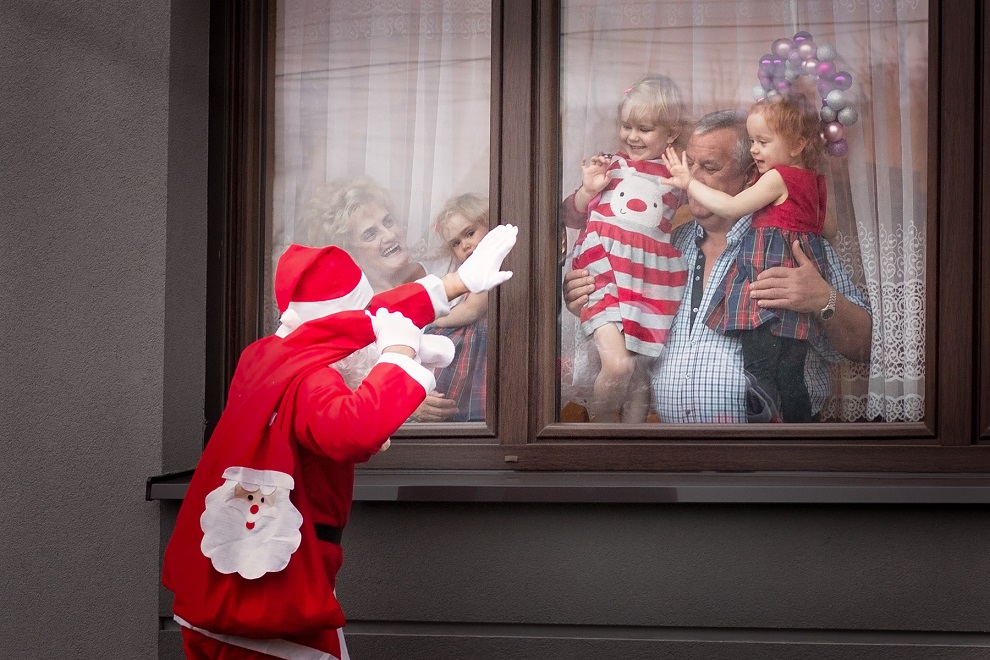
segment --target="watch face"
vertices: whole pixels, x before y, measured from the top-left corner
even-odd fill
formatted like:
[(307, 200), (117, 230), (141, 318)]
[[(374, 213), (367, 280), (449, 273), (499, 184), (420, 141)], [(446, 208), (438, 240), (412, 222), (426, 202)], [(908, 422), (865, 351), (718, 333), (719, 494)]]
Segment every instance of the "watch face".
[(831, 308), (826, 308), (820, 311), (820, 318), (826, 321), (830, 319), (834, 316), (835, 310)]

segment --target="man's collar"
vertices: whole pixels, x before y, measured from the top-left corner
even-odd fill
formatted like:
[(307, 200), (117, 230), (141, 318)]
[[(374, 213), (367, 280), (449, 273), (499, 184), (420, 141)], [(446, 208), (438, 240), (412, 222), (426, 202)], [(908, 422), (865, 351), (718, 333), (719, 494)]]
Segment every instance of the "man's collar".
[[(739, 219), (726, 234), (726, 244), (733, 244), (739, 242), (745, 234), (751, 227), (752, 219), (752, 215), (746, 215)], [(693, 220), (695, 241), (700, 244), (705, 238), (707, 233), (703, 226), (697, 220)]]

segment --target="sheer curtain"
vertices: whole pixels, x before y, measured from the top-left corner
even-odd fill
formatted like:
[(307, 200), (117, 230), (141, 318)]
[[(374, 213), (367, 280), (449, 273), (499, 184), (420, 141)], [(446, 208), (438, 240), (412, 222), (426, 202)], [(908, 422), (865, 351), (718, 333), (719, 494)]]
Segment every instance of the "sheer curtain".
[(291, 241), (305, 242), (306, 230), (298, 225), (301, 212), (317, 186), (337, 178), (369, 174), (390, 192), (398, 220), (406, 225), (411, 255), (420, 259), (437, 244), (430, 229), (430, 218), (450, 196), (466, 192), (488, 195), (490, 152), (491, 4), (489, 0), (280, 0), (278, 4), (275, 67), (275, 152), (271, 258), (273, 263)]
[[(809, 31), (817, 43), (834, 45), (839, 69), (852, 73), (853, 85), (847, 94), (860, 119), (846, 130), (848, 156), (827, 158), (830, 201), (839, 221), (839, 235), (834, 244), (854, 280), (868, 295), (874, 314), (871, 363), (867, 365), (841, 364), (835, 368), (833, 394), (822, 413), (829, 420), (919, 421), (923, 416), (925, 368), (925, 285), (929, 131), (928, 116), (928, 3), (924, 0), (744, 0), (652, 1), (564, 0), (562, 19), (561, 89), (562, 115), (562, 190), (565, 195), (580, 185), (580, 158), (616, 145), (616, 107), (622, 91), (647, 71), (669, 74), (680, 84), (693, 118), (720, 108), (747, 108), (752, 103), (759, 61), (777, 38), (791, 38), (797, 31)], [(570, 384), (573, 344), (570, 315), (562, 314), (562, 404), (582, 393)]]

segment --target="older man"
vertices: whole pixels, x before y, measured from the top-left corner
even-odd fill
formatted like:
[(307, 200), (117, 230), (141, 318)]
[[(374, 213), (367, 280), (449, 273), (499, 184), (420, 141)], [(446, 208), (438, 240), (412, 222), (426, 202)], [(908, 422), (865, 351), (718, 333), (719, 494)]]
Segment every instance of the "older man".
[[(750, 229), (750, 215), (734, 221), (721, 218), (691, 199), (689, 203), (693, 219), (675, 231), (674, 243), (683, 253), (691, 275), (667, 343), (653, 374), (654, 407), (662, 423), (748, 422), (754, 412), (746, 394), (750, 389), (744, 368), (740, 341), (735, 337), (718, 334), (703, 323), (712, 301), (739, 249), (742, 236)], [(844, 271), (836, 253), (830, 248), (825, 249), (830, 266), (827, 281), (795, 243), (793, 249), (798, 268), (768, 268), (751, 287), (751, 295), (761, 306), (791, 309), (818, 315), (825, 335), (809, 352), (806, 367), (806, 379), (813, 411), (818, 413), (829, 391), (827, 362), (845, 358), (865, 362), (870, 356), (872, 318), (868, 305)], [(689, 139), (686, 152), (693, 176), (711, 187), (735, 195), (753, 182), (756, 173), (749, 151), (744, 115), (735, 111), (719, 111), (702, 116)], [(569, 271), (564, 278), (564, 298), (569, 310), (575, 313), (586, 303), (594, 285), (586, 270)]]

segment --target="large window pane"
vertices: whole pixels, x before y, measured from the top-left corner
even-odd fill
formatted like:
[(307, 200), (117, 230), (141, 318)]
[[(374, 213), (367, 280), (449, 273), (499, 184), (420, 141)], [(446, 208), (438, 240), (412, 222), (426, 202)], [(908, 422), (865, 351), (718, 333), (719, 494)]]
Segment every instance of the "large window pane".
[[(924, 414), (928, 185), (927, 174), (931, 132), (928, 116), (928, 4), (922, 1), (793, 3), (708, 0), (681, 2), (564, 0), (561, 19), (561, 189), (565, 196), (582, 186), (581, 161), (600, 153), (630, 155), (630, 142), (621, 142), (619, 103), (638, 79), (652, 72), (670, 77), (679, 89), (688, 133), (705, 114), (724, 109), (748, 111), (758, 96), (802, 94), (817, 109), (825, 109), (820, 124), (831, 145), (820, 169), (826, 180), (828, 215), (835, 218), (838, 232), (828, 241), (835, 255), (828, 280), (872, 311), (872, 329), (868, 334), (869, 356), (860, 362), (844, 359), (824, 341), (812, 342), (805, 366), (805, 385), (816, 421), (920, 421)], [(729, 263), (719, 263), (717, 249), (696, 273), (705, 276), (704, 294), (690, 304), (698, 250), (693, 229), (690, 244), (683, 242), (688, 290), (660, 356), (647, 362), (648, 384), (639, 393), (650, 407), (643, 413), (626, 410), (628, 421), (696, 422), (747, 422), (747, 387), (740, 340), (734, 335), (706, 336), (706, 317)], [(598, 407), (610, 422), (608, 395), (623, 403), (636, 400), (637, 390), (624, 391), (612, 381), (602, 387), (602, 361), (593, 339), (566, 310), (560, 321), (560, 400), (562, 421), (583, 420)], [(587, 238), (579, 228), (566, 229), (570, 253), (561, 271), (569, 272), (576, 243), (586, 251)], [(673, 227), (692, 222), (692, 207), (674, 197)], [(604, 252), (619, 258), (635, 253), (620, 254), (621, 239), (605, 243)], [(577, 223), (563, 204), (561, 222), (574, 227)], [(814, 321), (826, 341), (828, 322)], [(599, 201), (612, 210), (616, 206), (605, 194)], [(636, 304), (656, 310), (653, 298)], [(788, 60), (787, 45), (797, 54)]]
[[(485, 232), (470, 230), (475, 224), (488, 227), (491, 77), (491, 4), (476, 0), (437, 3), (412, 0), (384, 3), (367, 0), (283, 0), (278, 3), (275, 62), (274, 173), (266, 291), (271, 291), (271, 271), (288, 243), (341, 245), (352, 254), (377, 290), (384, 290), (429, 273), (444, 274), (465, 256), (465, 247)], [(483, 298), (468, 296), (445, 323), (428, 331), (450, 336), (459, 350), (454, 365), (438, 374), (438, 388), (456, 407), (438, 406), (438, 414), (420, 421), (479, 421), (485, 416), (487, 305)], [(266, 333), (278, 326), (278, 312), (271, 300), (267, 301)]]

